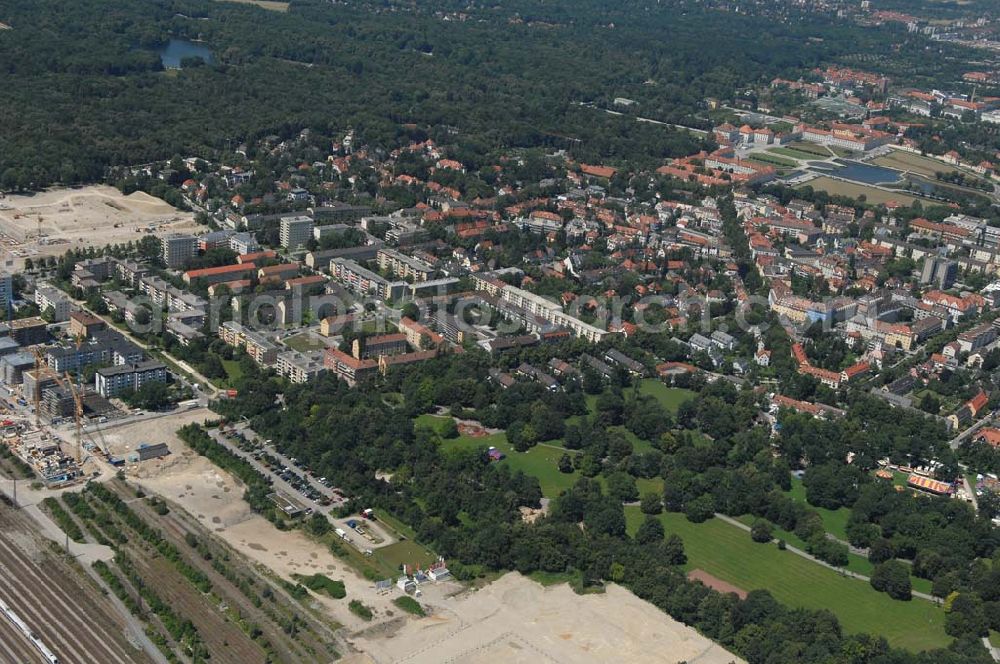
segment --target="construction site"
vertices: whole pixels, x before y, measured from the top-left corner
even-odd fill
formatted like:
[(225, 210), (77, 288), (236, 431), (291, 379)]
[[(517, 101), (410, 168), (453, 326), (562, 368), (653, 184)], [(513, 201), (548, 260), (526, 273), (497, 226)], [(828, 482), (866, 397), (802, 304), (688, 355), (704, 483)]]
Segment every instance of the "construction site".
[[(87, 391), (78, 377), (76, 384), (68, 372), (61, 375), (49, 368), (37, 347), (34, 351), (35, 369), (24, 371), (19, 395), (16, 388), (6, 388), (11, 399), (2, 404), (8, 418), (3, 421), (3, 441), (13, 454), (29, 465), (38, 477), (48, 486), (65, 486), (81, 479), (84, 475), (83, 467), (87, 458), (98, 446), (84, 441), (83, 426), (88, 413), (104, 418), (116, 409), (111, 403)], [(45, 428), (43, 424), (55, 425), (69, 419), (73, 424), (73, 439), (68, 442), (55, 431)], [(111, 456), (104, 452), (107, 461), (111, 461)], [(30, 405), (31, 414), (24, 411)]]
[(141, 444), (133, 450), (113, 450), (104, 438), (101, 425), (115, 423), (130, 415), (127, 407), (99, 395), (83, 382), (81, 375), (73, 376), (68, 372), (61, 374), (50, 368), (41, 352), (36, 347), (34, 369), (22, 371), (22, 385), (4, 388), (9, 398), (0, 402), (4, 419), (0, 423), (3, 444), (22, 461), (50, 488), (60, 488), (124, 465), (129, 458), (136, 462), (168, 454), (169, 450), (157, 445)]
[(611, 583), (603, 594), (576, 595), (567, 584), (545, 587), (517, 573), (509, 573), (478, 590), (469, 590), (429, 601), (426, 596), (420, 599), (434, 608), (432, 615), (354, 634), (349, 640), (362, 653), (344, 659), (352, 664), (427, 663), (452, 662), (475, 663), (503, 662), (507, 663), (570, 662), (585, 664), (604, 662), (732, 664), (743, 661), (691, 628), (663, 614), (653, 605), (638, 598), (626, 589)]
[(69, 249), (97, 247), (140, 239), (146, 233), (190, 232), (198, 228), (192, 213), (180, 211), (163, 201), (142, 192), (124, 195), (112, 186), (97, 185), (68, 189), (55, 189), (24, 195), (8, 195), (0, 200), (0, 252), (4, 269), (22, 269), (25, 260), (61, 255)]

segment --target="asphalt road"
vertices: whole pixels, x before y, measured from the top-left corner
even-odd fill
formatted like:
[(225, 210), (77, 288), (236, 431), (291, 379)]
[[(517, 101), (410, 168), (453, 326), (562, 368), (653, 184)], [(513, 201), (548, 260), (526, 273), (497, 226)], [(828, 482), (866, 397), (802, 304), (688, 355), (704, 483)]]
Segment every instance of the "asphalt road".
[(968, 438), (982, 427), (992, 421), (993, 417), (992, 412), (985, 417), (976, 422), (970, 426), (961, 433), (952, 439), (949, 444), (952, 449), (956, 449)]

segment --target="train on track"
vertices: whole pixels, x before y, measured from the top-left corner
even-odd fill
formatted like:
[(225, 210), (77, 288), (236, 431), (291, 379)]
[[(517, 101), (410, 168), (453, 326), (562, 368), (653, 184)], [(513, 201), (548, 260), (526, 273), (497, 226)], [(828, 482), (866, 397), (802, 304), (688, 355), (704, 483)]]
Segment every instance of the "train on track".
[(44, 660), (50, 664), (59, 664), (59, 659), (26, 624), (10, 606), (0, 598), (0, 610), (4, 615), (31, 643), (36, 650), (43, 656)]

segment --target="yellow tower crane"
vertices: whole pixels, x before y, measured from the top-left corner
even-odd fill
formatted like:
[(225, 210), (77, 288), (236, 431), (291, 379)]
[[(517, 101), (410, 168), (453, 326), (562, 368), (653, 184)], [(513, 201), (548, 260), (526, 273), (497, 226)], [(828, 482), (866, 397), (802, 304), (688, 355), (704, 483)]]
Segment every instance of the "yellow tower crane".
[(76, 431), (75, 459), (78, 464), (82, 463), (82, 421), (84, 412), (82, 400), (74, 385), (69, 373), (65, 372), (65, 379), (47, 365), (41, 351), (34, 348), (36, 375), (34, 395), (34, 402), (36, 426), (40, 428), (40, 410), (42, 375), (48, 376), (53, 379), (57, 385), (69, 390), (74, 402), (74, 416)]

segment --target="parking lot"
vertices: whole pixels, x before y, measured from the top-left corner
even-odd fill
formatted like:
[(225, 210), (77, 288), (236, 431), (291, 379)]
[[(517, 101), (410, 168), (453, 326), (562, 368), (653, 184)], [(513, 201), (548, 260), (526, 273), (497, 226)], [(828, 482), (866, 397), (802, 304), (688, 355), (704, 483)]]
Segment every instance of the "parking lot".
[(222, 432), (213, 429), (209, 432), (215, 440), (235, 454), (245, 459), (259, 472), (270, 480), (277, 493), (285, 495), (293, 501), (304, 505), (306, 514), (317, 512), (328, 515), (335, 508), (346, 502), (346, 498), (324, 477), (315, 477), (295, 459), (284, 456), (266, 441), (261, 441), (251, 429), (244, 427), (234, 427)]

